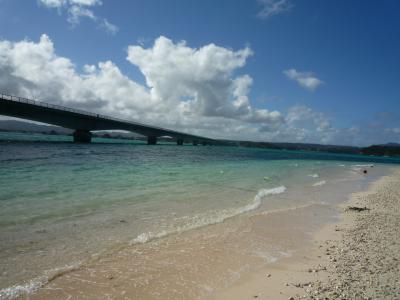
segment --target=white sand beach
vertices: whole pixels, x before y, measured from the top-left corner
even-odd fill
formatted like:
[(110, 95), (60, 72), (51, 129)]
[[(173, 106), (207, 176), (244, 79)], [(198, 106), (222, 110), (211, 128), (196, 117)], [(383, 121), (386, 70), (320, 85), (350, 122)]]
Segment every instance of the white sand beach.
[(231, 287), (222, 291), (216, 295), (215, 299), (349, 299), (399, 299), (400, 295), (400, 231), (400, 171), (397, 167), (391, 175), (383, 177), (370, 185), (367, 191), (354, 193), (348, 201), (340, 205), (342, 212), (340, 221), (323, 227), (315, 236), (313, 246), (305, 248), (295, 256), (281, 261), (261, 271), (244, 278)]

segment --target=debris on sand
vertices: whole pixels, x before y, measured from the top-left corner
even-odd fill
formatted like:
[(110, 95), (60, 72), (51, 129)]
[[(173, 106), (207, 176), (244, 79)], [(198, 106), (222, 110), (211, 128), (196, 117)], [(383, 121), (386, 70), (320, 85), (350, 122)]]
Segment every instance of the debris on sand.
[(347, 211), (355, 211), (359, 212), (364, 211), (368, 211), (371, 209), (364, 206), (364, 207), (349, 206), (346, 210)]

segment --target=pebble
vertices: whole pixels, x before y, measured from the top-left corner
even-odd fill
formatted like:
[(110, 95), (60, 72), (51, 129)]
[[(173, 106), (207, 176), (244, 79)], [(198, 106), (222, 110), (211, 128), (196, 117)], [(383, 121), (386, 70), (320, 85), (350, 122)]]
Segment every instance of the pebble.
[[(337, 241), (325, 241), (327, 248), (324, 252), (331, 257), (328, 267), (328, 278), (322, 282), (311, 287), (313, 291), (314, 299), (326, 300), (333, 299), (397, 299), (396, 295), (400, 295), (400, 263), (400, 233), (398, 229), (400, 225), (400, 170), (393, 170), (394, 174), (383, 178), (380, 183), (374, 184), (369, 191), (356, 194), (360, 207), (367, 207), (371, 209), (369, 214), (360, 214), (354, 217), (356, 221), (352, 224), (346, 224), (341, 227), (335, 227), (334, 231), (342, 231), (343, 240)], [(319, 266), (315, 271), (327, 270)], [(308, 272), (314, 272), (315, 270), (309, 268)]]

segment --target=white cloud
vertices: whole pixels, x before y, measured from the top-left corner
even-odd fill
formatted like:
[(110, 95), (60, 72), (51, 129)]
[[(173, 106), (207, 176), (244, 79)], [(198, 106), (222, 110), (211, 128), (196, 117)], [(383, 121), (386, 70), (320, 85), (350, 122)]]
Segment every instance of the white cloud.
[(300, 72), (295, 69), (289, 69), (282, 72), (290, 79), (297, 81), (298, 84), (303, 87), (311, 91), (313, 91), (318, 88), (318, 87), (324, 83), (323, 81), (315, 77), (315, 75), (311, 72)]
[(59, 8), (66, 4), (66, 0), (40, 0), (41, 3), (46, 6), (50, 8)]
[(107, 32), (114, 35), (115, 34), (119, 31), (119, 28), (115, 25), (111, 23), (107, 20), (106, 19), (102, 19), (99, 24), (99, 26), (105, 30)]
[(99, 0), (39, 0), (42, 4), (50, 8), (62, 8), (62, 7), (75, 5), (82, 6), (93, 6), (100, 5), (103, 3)]
[(75, 25), (79, 24), (80, 20), (80, 19), (85, 17), (90, 19), (92, 20), (96, 20), (96, 16), (94, 14), (92, 10), (86, 8), (81, 6), (73, 5), (68, 10), (68, 19), (67, 19), (71, 24)]
[(164, 37), (157, 38), (152, 47), (129, 46), (127, 59), (141, 71), (146, 79), (146, 85), (141, 85), (124, 75), (116, 65), (110, 61), (100, 62), (96, 65), (85, 65), (82, 74), (78, 72), (75, 65), (68, 58), (57, 56), (53, 43), (47, 35), (42, 35), (38, 43), (26, 40), (14, 43), (7, 41), (0, 41), (0, 90), (10, 93), (35, 98), (54, 103), (86, 109), (109, 115), (192, 132), (217, 137), (239, 137), (245, 132), (257, 132), (258, 126), (268, 126), (274, 128), (281, 125), (285, 120), (279, 112), (253, 108), (248, 97), (253, 78), (248, 75), (234, 76), (235, 71), (245, 65), (247, 59), (253, 52), (248, 48), (235, 51), (211, 44), (197, 49), (188, 47), (184, 42), (175, 43)]
[(153, 47), (145, 49), (141, 46), (135, 45), (128, 48), (128, 60), (140, 69), (144, 76), (152, 99), (160, 99), (161, 105), (176, 106), (182, 115), (189, 117), (218, 117), (254, 123), (271, 122), (279, 122), (280, 113), (252, 108), (248, 96), (249, 90), (252, 84), (252, 78), (248, 75), (234, 77), (232, 72), (245, 65), (247, 58), (253, 53), (249, 47), (236, 51), (210, 44), (198, 49), (188, 47), (185, 42), (174, 43), (165, 37), (160, 37), (155, 42)]
[(69, 1), (71, 4), (82, 5), (89, 6), (100, 5), (103, 3), (99, 0), (69, 0)]
[(39, 0), (42, 4), (48, 7), (53, 8), (60, 8), (64, 6), (71, 5), (91, 6), (97, 5), (101, 5), (103, 3), (99, 0)]
[(273, 16), (289, 11), (293, 6), (293, 5), (290, 0), (257, 0), (257, 1), (262, 7), (261, 11), (258, 13), (258, 17), (265, 19), (267, 19)]
[[(48, 102), (141, 122), (216, 138), (268, 141), (341, 143), (352, 144), (372, 142), (375, 135), (363, 133), (358, 128), (338, 129), (332, 126), (328, 117), (305, 106), (293, 106), (284, 114), (280, 112), (256, 108), (252, 106), (249, 96), (253, 80), (248, 74), (235, 75), (245, 65), (247, 58), (253, 54), (248, 47), (236, 51), (211, 44), (198, 48), (191, 48), (184, 42), (175, 43), (167, 38), (161, 36), (149, 47), (134, 45), (128, 47), (127, 58), (145, 76), (146, 84), (142, 85), (129, 78), (111, 61), (100, 62), (95, 65), (84, 65), (81, 72), (69, 58), (57, 56), (53, 43), (47, 35), (42, 35), (39, 42), (25, 40), (17, 42), (0, 41), (0, 92), (38, 99)], [(393, 133), (399, 132), (397, 127), (387, 134), (396, 137)], [(382, 130), (379, 130), (378, 137), (383, 139)]]
[(295, 133), (293, 137), (299, 141), (319, 141), (322, 143), (331, 143), (336, 142), (337, 137), (340, 132), (335, 128), (331, 124), (328, 117), (323, 114), (324, 113), (317, 112), (306, 106), (299, 105), (289, 108), (288, 112), (286, 116), (286, 125), (289, 130)]
[(71, 25), (75, 26), (79, 24), (82, 18), (87, 18), (97, 23), (99, 27), (103, 29), (107, 32), (111, 34), (115, 34), (119, 30), (117, 26), (109, 22), (107, 19), (96, 16), (91, 7), (102, 5), (102, 2), (99, 0), (39, 0), (41, 4), (49, 8), (57, 9), (60, 13), (61, 12), (66, 9), (67, 13), (67, 20)]

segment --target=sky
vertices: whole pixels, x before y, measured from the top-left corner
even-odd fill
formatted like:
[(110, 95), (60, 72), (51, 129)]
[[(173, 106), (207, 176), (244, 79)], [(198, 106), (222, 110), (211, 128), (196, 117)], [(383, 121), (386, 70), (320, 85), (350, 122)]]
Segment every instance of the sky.
[(201, 0), (0, 0), (0, 92), (31, 98), (131, 120), (214, 138), (280, 142), (298, 142), (363, 146), (391, 142), (400, 142), (400, 0)]

